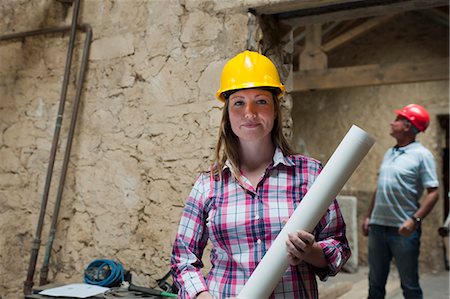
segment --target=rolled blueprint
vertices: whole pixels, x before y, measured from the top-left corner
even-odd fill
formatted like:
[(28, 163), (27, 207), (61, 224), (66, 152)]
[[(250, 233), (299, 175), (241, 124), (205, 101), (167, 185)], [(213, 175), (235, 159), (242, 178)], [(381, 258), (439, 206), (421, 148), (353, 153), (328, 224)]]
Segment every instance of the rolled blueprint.
[(238, 296), (239, 299), (259, 299), (268, 298), (271, 294), (289, 265), (285, 242), (288, 238), (288, 234), (299, 230), (312, 231), (318, 223), (332, 202), (354, 171), (373, 145), (375, 141), (371, 136), (357, 126), (353, 125), (347, 133), (314, 182), (310, 189), (299, 204), (290, 218), (283, 228), (246, 283)]

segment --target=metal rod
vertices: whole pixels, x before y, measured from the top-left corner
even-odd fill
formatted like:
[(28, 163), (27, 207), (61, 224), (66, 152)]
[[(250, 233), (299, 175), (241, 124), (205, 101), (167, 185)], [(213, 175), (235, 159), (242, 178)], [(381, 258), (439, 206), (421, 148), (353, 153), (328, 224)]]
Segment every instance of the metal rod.
[[(24, 294), (30, 294), (33, 284), (34, 269), (36, 264), (37, 256), (38, 251), (41, 243), (40, 239), (42, 228), (43, 216), (40, 215), (45, 215), (45, 211), (46, 203), (41, 203), (41, 210), (35, 237), (32, 243), (32, 254), (30, 259), (29, 270), (27, 274), (27, 279), (24, 283)], [(29, 31), (9, 34), (4, 35), (0, 36), (0, 41), (6, 41), (28, 37), (50, 34), (59, 33), (64, 33), (71, 30), (72, 26), (63, 26), (59, 27), (55, 27)], [(92, 27), (88, 24), (80, 24), (82, 25), (77, 25), (77, 29), (81, 31), (86, 32), (90, 35), (89, 40), (89, 44), (92, 39)], [(77, 92), (81, 92), (81, 86), (77, 86)], [(48, 192), (47, 195), (43, 195), (43, 200), (47, 200)], [(82, 74), (83, 78), (84, 78), (85, 67)], [(49, 179), (49, 175), (47, 175), (47, 180)]]
[[(35, 30), (26, 32), (9, 34), (0, 36), (0, 41), (2, 41), (44, 34), (70, 31), (70, 36), (63, 81), (59, 107), (55, 127), (47, 172), (38, 221), (35, 236), (32, 242), (31, 256), (23, 291), (25, 295), (31, 294), (35, 269), (39, 248), (40, 247), (42, 230), (51, 182), (57, 148), (64, 110), (65, 101), (67, 96), (67, 92), (75, 41), (77, 27), (78, 29), (77, 22), (80, 4), (80, 0), (76, 0), (73, 15), (71, 27), (64, 26), (64, 27)], [(82, 29), (88, 28), (85, 24)]]
[[(57, 119), (55, 128), (54, 139), (56, 142), (52, 144), (51, 155), (48, 172), (49, 176), (48, 184), (45, 185), (44, 193), (47, 198), (45, 200), (45, 205), (48, 201), (48, 193), (50, 188), (57, 147), (61, 129), (65, 103), (67, 96), (68, 85), (73, 57), (74, 46), (76, 37), (76, 29), (78, 21), (78, 17), (80, 4), (80, 0), (76, 0), (74, 5), (71, 26), (69, 42), (66, 60), (66, 66), (64, 72), (64, 77)], [(40, 282), (48, 280), (47, 279), (49, 254), (47, 256), (47, 249), (44, 258), (44, 264), (43, 268), (45, 272), (43, 275), (41, 272)], [(27, 277), (27, 279), (31, 278), (32, 281), (33, 279), (36, 263), (29, 266), (33, 268), (29, 275), (32, 277)], [(59, 207), (60, 203), (55, 202), (55, 209)], [(51, 229), (50, 227), (50, 235), (52, 235)], [(52, 223), (54, 218), (52, 214)], [(39, 232), (39, 237), (41, 236), (41, 232)], [(63, 172), (60, 176), (64, 176)], [(47, 208), (44, 205), (44, 210)], [(36, 256), (39, 251), (36, 251)], [(53, 245), (53, 240), (51, 242)]]
[(65, 103), (67, 95), (68, 86), (73, 55), (74, 46), (76, 35), (76, 28), (79, 9), (79, 0), (75, 2), (72, 21), (70, 35), (65, 67), (62, 88), (59, 107), (57, 116), (55, 126), (47, 173), (41, 205), (41, 208), (35, 235), (33, 243), (37, 246), (33, 246), (26, 280), (24, 283), (24, 295), (31, 294), (31, 290), (33, 285), (33, 280), (41, 239), (42, 230), (51, 182), (58, 143), (61, 129)]
[(7, 34), (0, 36), (0, 41), (5, 41), (15, 39), (19, 39), (21, 38), (48, 34), (65, 32), (70, 30), (72, 26), (63, 26), (61, 27), (48, 28), (42, 29), (15, 33)]
[(91, 28), (88, 28), (85, 39), (81, 65), (78, 76), (75, 99), (73, 106), (71, 121), (69, 129), (68, 136), (60, 179), (54, 209), (52, 216), (52, 219), (44, 257), (43, 265), (40, 272), (40, 285), (44, 285), (48, 283), (48, 276), (50, 256), (57, 229), (58, 217), (62, 199), (67, 171), (72, 145), (72, 143), (76, 125), (78, 112), (85, 72), (87, 65), (90, 46), (92, 38), (92, 32)]

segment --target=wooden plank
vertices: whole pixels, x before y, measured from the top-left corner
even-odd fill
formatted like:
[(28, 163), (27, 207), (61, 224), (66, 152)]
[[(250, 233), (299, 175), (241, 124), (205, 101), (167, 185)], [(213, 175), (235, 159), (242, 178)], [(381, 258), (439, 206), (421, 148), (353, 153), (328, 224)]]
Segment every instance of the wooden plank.
[(305, 46), (299, 58), (300, 62), (300, 70), (308, 70), (319, 69), (323, 70), (327, 68), (327, 57), (323, 51), (321, 45), (322, 36), (322, 32), (321, 25), (317, 24), (306, 26), (306, 35)]
[(256, 10), (257, 14), (268, 14), (268, 15), (281, 13), (293, 11), (298, 10), (308, 9), (327, 6), (338, 4), (342, 4), (350, 2), (355, 2), (355, 0), (302, 0), (298, 1), (287, 0), (283, 1), (280, 1), (274, 4), (264, 5), (251, 7)]
[(384, 16), (373, 18), (366, 21), (362, 24), (358, 26), (351, 29), (337, 37), (329, 41), (323, 45), (323, 51), (328, 52), (338, 47), (343, 45), (373, 29), (378, 26), (387, 22), (398, 15), (387, 15)]
[(315, 70), (294, 72), (292, 78), (292, 89), (288, 92), (299, 92), (313, 90), (335, 89), (337, 88), (367, 86), (431, 81), (449, 80), (449, 57), (442, 59), (438, 59), (415, 63), (395, 63), (387, 65), (368, 65), (337, 68), (333, 68), (325, 70)]
[(338, 21), (362, 18), (400, 13), (408, 11), (428, 9), (429, 8), (449, 5), (448, 0), (429, 0), (425, 1), (421, 0), (411, 0), (409, 1), (403, 1), (390, 4), (369, 6), (365, 7), (351, 9), (351, 8), (344, 10), (313, 15), (309, 15), (284, 19), (280, 19), (280, 22), (293, 27), (303, 26), (311, 24), (324, 23), (334, 21)]

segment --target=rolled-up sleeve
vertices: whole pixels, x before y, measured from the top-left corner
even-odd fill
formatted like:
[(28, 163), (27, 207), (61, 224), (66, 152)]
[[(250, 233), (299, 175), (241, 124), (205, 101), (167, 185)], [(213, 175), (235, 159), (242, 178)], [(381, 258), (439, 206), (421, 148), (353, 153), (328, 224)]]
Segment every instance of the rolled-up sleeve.
[(179, 298), (195, 298), (197, 294), (208, 289), (203, 275), (200, 270), (203, 268), (202, 257), (208, 238), (208, 232), (205, 225), (205, 221), (207, 217), (203, 207), (207, 187), (209, 184), (207, 175), (203, 174), (197, 180), (194, 185), (186, 202), (172, 250), (171, 261), (171, 269), (174, 279), (174, 283), (179, 289)]
[(346, 226), (337, 201), (333, 200), (326, 213), (322, 218), (316, 228), (316, 239), (322, 248), (328, 265), (328, 267), (324, 269), (315, 269), (317, 274), (321, 280), (326, 280), (328, 276), (335, 276), (351, 256), (351, 251), (345, 234)]

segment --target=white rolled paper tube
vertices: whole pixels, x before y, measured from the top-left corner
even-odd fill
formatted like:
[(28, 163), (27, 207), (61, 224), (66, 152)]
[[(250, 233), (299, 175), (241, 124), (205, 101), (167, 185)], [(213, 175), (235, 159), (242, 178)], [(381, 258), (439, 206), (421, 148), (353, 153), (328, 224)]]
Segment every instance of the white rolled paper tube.
[(347, 133), (314, 182), (310, 189), (299, 204), (290, 218), (272, 244), (238, 295), (238, 299), (259, 299), (268, 298), (271, 294), (289, 265), (285, 242), (288, 238), (288, 233), (292, 233), (299, 230), (312, 231), (349, 178), (373, 145), (375, 140), (363, 130), (358, 127), (353, 125)]

